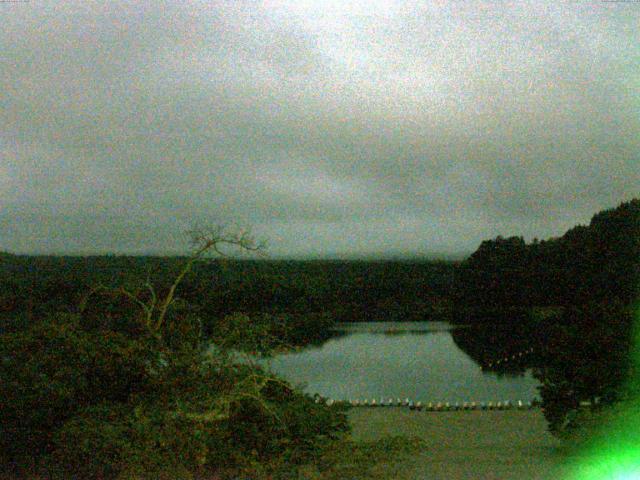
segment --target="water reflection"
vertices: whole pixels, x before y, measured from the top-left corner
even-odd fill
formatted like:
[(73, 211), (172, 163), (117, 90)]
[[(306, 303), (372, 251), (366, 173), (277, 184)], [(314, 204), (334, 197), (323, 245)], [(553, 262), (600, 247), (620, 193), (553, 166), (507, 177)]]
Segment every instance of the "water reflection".
[(476, 401), (529, 400), (537, 395), (537, 382), (528, 370), (520, 372), (518, 376), (501, 376), (482, 370), (479, 364), (459, 348), (452, 336), (452, 331), (460, 331), (443, 322), (428, 322), (402, 323), (387, 322), (383, 323), (364, 323), (341, 326), (334, 337), (319, 346), (313, 346), (298, 352), (276, 356), (268, 362), (273, 370), (298, 385), (304, 385), (306, 391), (337, 399), (395, 397), (405, 397), (425, 401)]

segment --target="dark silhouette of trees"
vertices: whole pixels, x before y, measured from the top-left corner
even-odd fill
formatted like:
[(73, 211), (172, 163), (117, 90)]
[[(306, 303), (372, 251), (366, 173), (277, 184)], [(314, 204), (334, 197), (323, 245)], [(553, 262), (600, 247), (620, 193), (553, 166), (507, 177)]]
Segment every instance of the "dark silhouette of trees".
[[(453, 294), (465, 321), (477, 324), (508, 326), (520, 331), (523, 322), (532, 322), (537, 330), (529, 340), (537, 342), (542, 348), (536, 375), (540, 382), (545, 416), (553, 433), (563, 433), (575, 426), (575, 415), (582, 401), (606, 405), (620, 398), (622, 386), (632, 373), (628, 366), (631, 344), (633, 303), (640, 297), (640, 199), (635, 199), (594, 215), (588, 226), (579, 225), (569, 230), (561, 237), (526, 244), (521, 237), (498, 238), (484, 242), (456, 271)], [(556, 307), (557, 315), (544, 319), (518, 314), (534, 307)]]
[(626, 397), (626, 382), (633, 373), (631, 367), (633, 316), (632, 310), (618, 303), (591, 303), (567, 308), (563, 314), (561, 320), (549, 326), (548, 339), (544, 346), (543, 356), (544, 360), (539, 367), (534, 369), (534, 376), (541, 381), (540, 393), (543, 403), (543, 412), (553, 433), (563, 435), (578, 426), (576, 415), (580, 407), (580, 401), (588, 401), (593, 409), (599, 409)]
[(602, 302), (619, 301), (627, 305), (638, 297), (640, 272), (640, 199), (634, 199), (613, 209), (603, 211), (595, 215), (588, 226), (576, 226), (565, 233), (562, 237), (526, 244), (521, 237), (498, 238), (484, 242), (457, 270), (454, 288), (456, 303), (473, 308), (499, 308), (562, 305), (580, 305), (586, 302)]

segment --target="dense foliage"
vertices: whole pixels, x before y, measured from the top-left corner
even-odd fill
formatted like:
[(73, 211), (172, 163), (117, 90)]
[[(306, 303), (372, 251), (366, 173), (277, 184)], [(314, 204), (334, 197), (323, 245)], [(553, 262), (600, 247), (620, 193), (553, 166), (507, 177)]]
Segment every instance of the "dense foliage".
[(293, 389), (286, 383), (255, 366), (233, 362), (223, 349), (207, 352), (188, 342), (172, 348), (154, 338), (107, 327), (86, 327), (79, 315), (66, 315), (40, 322), (29, 329), (0, 336), (0, 406), (3, 413), (0, 425), (0, 448), (5, 460), (22, 465), (31, 457), (44, 459), (44, 468), (63, 477), (73, 474), (83, 478), (160, 478), (160, 474), (173, 478), (189, 478), (192, 473), (204, 468), (223, 471), (249, 467), (253, 464), (267, 464), (283, 457), (294, 464), (308, 458), (318, 445), (347, 429), (346, 419), (339, 407), (329, 408)]
[(603, 211), (593, 216), (589, 226), (577, 226), (566, 232), (562, 237), (526, 244), (522, 237), (497, 238), (483, 242), (477, 250), (456, 270), (455, 291), (456, 304), (483, 309), (529, 306), (554, 305), (579, 305), (589, 302), (608, 302), (617, 301), (628, 304), (636, 299), (640, 289), (640, 198), (620, 204), (617, 208)]
[(610, 303), (593, 303), (568, 308), (563, 314), (559, 322), (549, 325), (543, 352), (543, 360), (534, 370), (534, 376), (541, 381), (540, 393), (543, 401), (543, 410), (551, 431), (559, 435), (566, 435), (579, 426), (580, 401), (589, 401), (592, 410), (598, 410), (629, 397), (628, 382), (630, 375), (638, 375), (632, 370), (633, 338), (633, 310), (615, 302)]
[[(479, 345), (484, 344), (491, 350), (496, 332), (512, 331), (499, 344), (503, 351), (534, 346), (536, 355), (528, 359), (527, 367), (535, 367), (536, 376), (540, 381), (544, 412), (552, 432), (559, 434), (567, 433), (576, 426), (582, 402), (587, 401), (596, 409), (618, 400), (625, 395), (623, 387), (631, 375), (638, 375), (629, 366), (632, 344), (634, 303), (640, 291), (640, 198), (594, 215), (589, 226), (577, 226), (558, 238), (526, 244), (522, 237), (498, 238), (485, 242), (457, 269), (453, 292), (461, 320), (488, 327), (489, 335), (461, 335), (458, 341), (480, 357)], [(544, 307), (553, 314), (545, 317), (533, 314), (533, 307)]]
[[(179, 295), (202, 320), (205, 332), (213, 333), (225, 316), (240, 313), (259, 320), (268, 315), (289, 321), (291, 337), (286, 342), (297, 344), (322, 338), (326, 325), (316, 321), (330, 317), (333, 321), (424, 320), (440, 315), (448, 310), (448, 296), (455, 267), (454, 263), (423, 261), (300, 261), (268, 260), (217, 260), (195, 265), (190, 275), (184, 279)], [(147, 278), (161, 290), (168, 288), (169, 279), (174, 278), (185, 258), (108, 256), (90, 257), (39, 257), (4, 255), (0, 259), (0, 330), (19, 330), (54, 312), (73, 312), (90, 289), (101, 283), (108, 286), (141, 286)], [(96, 310), (101, 314), (106, 308), (125, 310), (131, 306), (103, 305)]]
[[(30, 464), (34, 470), (56, 478), (192, 478), (195, 473), (211, 472), (220, 477), (237, 477), (238, 472), (253, 472), (251, 479), (282, 469), (290, 471), (309, 460), (348, 429), (344, 407), (323, 405), (250, 361), (240, 362), (230, 347), (266, 353), (277, 345), (267, 338), (283, 339), (270, 318), (256, 324), (239, 315), (223, 317), (226, 330), (218, 333), (213, 345), (204, 331), (198, 308), (172, 295), (179, 281), (156, 289), (150, 279), (143, 287), (123, 278), (121, 287), (99, 286), (71, 304), (77, 285), (72, 283), (68, 290), (42, 289), (15, 291), (18, 301), (31, 294), (47, 303), (48, 313), (32, 300), (25, 300), (36, 308), (23, 312), (25, 323), (13, 322), (0, 337), (0, 454), (2, 462), (19, 470)], [(193, 258), (185, 260), (177, 278), (188, 272)], [(58, 278), (54, 275), (44, 277), (52, 282)], [(36, 310), (43, 318), (32, 318)]]

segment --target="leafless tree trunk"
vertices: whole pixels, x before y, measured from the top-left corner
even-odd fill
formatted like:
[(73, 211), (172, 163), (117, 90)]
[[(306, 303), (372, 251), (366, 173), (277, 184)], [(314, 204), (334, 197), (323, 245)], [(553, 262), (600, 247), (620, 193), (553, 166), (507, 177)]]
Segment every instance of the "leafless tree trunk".
[[(148, 277), (144, 285), (144, 289), (131, 290), (124, 287), (113, 288), (100, 284), (91, 290), (80, 302), (79, 311), (84, 311), (91, 296), (100, 293), (109, 295), (126, 297), (140, 307), (144, 325), (151, 334), (157, 338), (161, 338), (161, 332), (169, 310), (175, 299), (176, 291), (186, 275), (190, 272), (194, 264), (205, 259), (211, 254), (218, 257), (227, 257), (226, 249), (230, 248), (238, 251), (251, 252), (262, 254), (266, 247), (264, 241), (257, 241), (249, 230), (239, 229), (229, 229), (222, 226), (206, 227), (196, 226), (187, 233), (191, 248), (191, 252), (164, 297), (159, 297), (155, 288)], [(149, 298), (144, 298), (142, 294), (146, 289)]]

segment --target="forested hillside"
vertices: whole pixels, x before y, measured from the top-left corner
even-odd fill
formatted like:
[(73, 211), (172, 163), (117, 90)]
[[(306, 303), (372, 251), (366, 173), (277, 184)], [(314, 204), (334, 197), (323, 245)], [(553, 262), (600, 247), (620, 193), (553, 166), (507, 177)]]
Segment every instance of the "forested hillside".
[[(210, 327), (216, 320), (232, 313), (282, 315), (326, 314), (333, 321), (418, 320), (430, 319), (448, 309), (448, 298), (455, 267), (454, 263), (423, 261), (301, 261), (269, 260), (219, 260), (197, 264), (179, 289), (178, 296), (188, 303)], [(3, 329), (19, 328), (57, 311), (74, 311), (85, 296), (98, 285), (115, 286), (141, 286), (147, 278), (161, 289), (168, 288), (169, 279), (174, 277), (183, 259), (175, 257), (143, 257), (109, 256), (83, 257), (19, 256), (3, 254), (0, 260), (0, 314)]]
[(640, 272), (640, 199), (635, 199), (612, 209), (595, 214), (588, 226), (577, 226), (569, 230), (561, 237), (526, 244), (522, 237), (498, 238), (482, 242), (480, 246), (460, 267), (456, 273), (455, 290), (456, 303), (470, 307), (483, 309), (536, 306), (580, 305), (586, 302), (620, 302), (627, 305), (637, 297)]
[(579, 425), (580, 402), (589, 401), (593, 408), (638, 397), (637, 367), (634, 363), (634, 318), (640, 283), (640, 198), (595, 214), (587, 226), (576, 226), (560, 237), (528, 244), (520, 237), (498, 238), (484, 242), (456, 271), (453, 294), (457, 320), (487, 327), (477, 332), (461, 332), (456, 339), (459, 344), (477, 358), (484, 358), (494, 350), (507, 352), (531, 345), (535, 353), (523, 367), (534, 367), (534, 374), (540, 381), (544, 412), (552, 432), (562, 434)]

